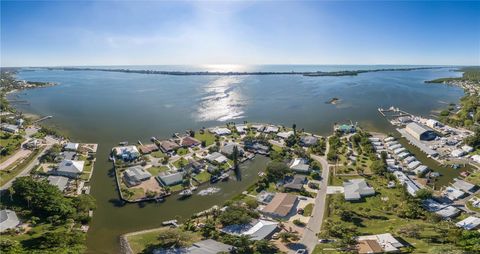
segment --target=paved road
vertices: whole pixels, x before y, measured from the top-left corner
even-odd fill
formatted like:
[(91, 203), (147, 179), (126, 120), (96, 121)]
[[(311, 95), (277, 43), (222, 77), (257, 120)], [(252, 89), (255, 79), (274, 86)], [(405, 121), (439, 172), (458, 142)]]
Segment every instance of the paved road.
[(49, 149), (53, 146), (53, 144), (58, 142), (57, 140), (50, 137), (46, 137), (46, 139), (47, 145), (44, 146), (42, 151), (24, 168), (21, 172), (1, 187), (0, 186), (0, 191), (3, 191), (7, 189), (11, 186), (13, 182), (16, 178), (29, 175), (30, 171), (38, 164), (38, 159)]
[[(308, 222), (303, 235), (300, 242), (305, 245), (309, 252), (312, 252), (315, 247), (318, 243), (318, 239), (317, 234), (320, 230), (323, 222), (324, 216), (325, 200), (326, 202), (328, 180), (329, 176), (329, 166), (325, 156), (310, 155), (312, 158), (320, 163), (322, 168), (322, 177), (320, 187), (317, 193), (315, 200), (314, 208), (312, 212), (312, 216)], [(325, 154), (327, 154), (329, 148), (327, 144), (327, 148)]]

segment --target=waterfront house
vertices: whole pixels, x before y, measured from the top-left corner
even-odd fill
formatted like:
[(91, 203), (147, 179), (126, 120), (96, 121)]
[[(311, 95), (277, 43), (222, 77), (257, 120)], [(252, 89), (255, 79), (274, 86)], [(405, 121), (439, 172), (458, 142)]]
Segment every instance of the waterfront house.
[(12, 229), (18, 227), (16, 226), (20, 225), (20, 221), (17, 216), (15, 212), (11, 210), (5, 209), (1, 210), (0, 211), (0, 232), (3, 232), (8, 229)]
[(53, 171), (53, 174), (58, 175), (65, 176), (71, 178), (75, 178), (79, 177), (82, 173), (84, 168), (84, 161), (67, 160), (63, 160), (58, 166), (56, 170)]
[(269, 239), (278, 229), (278, 222), (267, 220), (261, 219), (256, 220), (252, 220), (249, 224), (235, 225), (230, 225), (222, 228), (220, 231), (227, 234), (240, 236), (242, 235), (248, 236), (250, 240), (256, 240)]
[(434, 128), (441, 127), (442, 125), (441, 123), (436, 120), (432, 119), (428, 119), (426, 122), (426, 126), (431, 127), (429, 128)]
[(24, 119), (20, 118), (16, 120), (16, 125), (20, 128), (22, 128), (25, 121)]
[(352, 179), (348, 180), (343, 183), (344, 191), (344, 196), (346, 201), (357, 201), (361, 199), (362, 197), (371, 196), (375, 194), (373, 187), (369, 187), (364, 178), (360, 178), (358, 179)]
[(192, 147), (200, 145), (201, 143), (200, 141), (194, 138), (189, 136), (186, 136), (182, 138), (181, 143), (180, 143), (182, 147)]
[(287, 193), (276, 193), (274, 197), (261, 211), (264, 214), (270, 217), (275, 218), (284, 218), (289, 217), (295, 214), (295, 208), (298, 203), (298, 199), (296, 195), (294, 195)]
[(235, 126), (237, 133), (241, 134), (245, 134), (246, 132), (247, 126), (245, 125), (237, 125)]
[(15, 125), (7, 124), (3, 124), (1, 125), (0, 126), (1, 130), (11, 133), (16, 134), (19, 132), (19, 128)]
[(293, 158), (289, 165), (289, 168), (296, 172), (303, 173), (308, 173), (310, 169), (310, 167), (308, 164), (306, 159), (302, 158)]
[(62, 193), (67, 187), (69, 179), (67, 177), (61, 176), (56, 176), (52, 175), (47, 178), (49, 184), (56, 186)]
[(235, 246), (225, 244), (211, 239), (207, 239), (192, 244), (192, 246), (185, 248), (179, 248), (159, 249), (153, 250), (153, 254), (204, 254), (231, 253), (235, 250)]
[(480, 218), (472, 216), (469, 216), (469, 217), (463, 220), (456, 223), (456, 226), (462, 228), (466, 230), (470, 230), (479, 228), (480, 224)]
[(160, 149), (165, 153), (171, 153), (177, 150), (180, 146), (176, 143), (170, 140), (163, 140), (159, 142), (160, 144)]
[(137, 159), (140, 155), (140, 154), (136, 146), (132, 145), (130, 146), (122, 146), (114, 147), (112, 150), (113, 153), (116, 157), (125, 161), (131, 161)]
[(307, 135), (309, 136), (302, 136), (300, 139), (300, 144), (303, 146), (307, 146), (305, 147), (316, 145), (318, 141), (318, 138), (312, 135)]
[(228, 161), (228, 158), (221, 154), (222, 153), (215, 152), (210, 154), (209, 154), (204, 158), (208, 161), (212, 163), (222, 164)]
[(126, 169), (123, 174), (123, 178), (126, 184), (130, 187), (135, 186), (141, 184), (141, 182), (150, 179), (152, 175), (141, 166), (134, 166)]
[(77, 151), (79, 147), (79, 143), (75, 143), (69, 142), (64, 146), (64, 150), (67, 151), (75, 151), (75, 152)]
[(343, 125), (337, 125), (334, 130), (345, 134), (351, 133), (355, 133), (356, 131), (356, 126), (352, 124), (341, 124)]
[(279, 132), (278, 131), (277, 136), (283, 139), (287, 139), (291, 136), (295, 134), (294, 133), (293, 131), (288, 131), (284, 132)]
[(223, 127), (216, 127), (212, 129), (209, 129), (210, 132), (213, 133), (218, 136), (229, 135), (231, 134), (231, 130), (227, 128)]
[(431, 130), (424, 126), (414, 122), (407, 124), (405, 128), (405, 131), (412, 136), (417, 140), (431, 140), (435, 139), (436, 135), (434, 131)]
[(183, 172), (178, 172), (176, 173), (165, 173), (161, 175), (157, 176), (157, 180), (158, 180), (165, 186), (171, 186), (176, 185), (183, 182)]
[(270, 150), (269, 146), (262, 144), (263, 143), (252, 141), (254, 142), (248, 142), (246, 141), (244, 146), (246, 150), (250, 151), (251, 152), (260, 154), (267, 155), (269, 154)]
[(265, 133), (277, 133), (279, 130), (280, 129), (276, 126), (271, 125), (266, 127), (265, 128), (263, 131)]
[(188, 161), (188, 165), (186, 167), (187, 170), (190, 170), (196, 173), (198, 173), (205, 167), (204, 163), (198, 161), (193, 159), (189, 159)]
[(239, 156), (242, 156), (244, 152), (243, 148), (238, 144), (236, 143), (230, 142), (232, 143), (227, 143), (222, 146), (220, 150), (221, 153), (228, 157), (231, 157), (233, 153), (234, 147), (236, 146), (238, 150)]
[(139, 151), (143, 154), (149, 154), (155, 151), (158, 151), (159, 149), (159, 147), (155, 144), (151, 143), (153, 144), (140, 145), (139, 147)]
[(76, 152), (72, 151), (63, 151), (65, 152), (61, 152), (57, 158), (61, 158), (65, 160), (75, 160), (75, 158), (77, 154)]
[(283, 185), (284, 188), (288, 190), (298, 191), (302, 191), (304, 189), (303, 185), (307, 182), (307, 180), (306, 176), (302, 175), (295, 174), (291, 181), (290, 181)]
[(257, 201), (262, 204), (266, 205), (266, 204), (270, 203), (275, 196), (275, 193), (268, 192), (264, 191), (263, 191), (257, 195)]
[(250, 126), (252, 127), (250, 128), (254, 129), (259, 132), (263, 132), (265, 128), (265, 126), (260, 124), (254, 124)]

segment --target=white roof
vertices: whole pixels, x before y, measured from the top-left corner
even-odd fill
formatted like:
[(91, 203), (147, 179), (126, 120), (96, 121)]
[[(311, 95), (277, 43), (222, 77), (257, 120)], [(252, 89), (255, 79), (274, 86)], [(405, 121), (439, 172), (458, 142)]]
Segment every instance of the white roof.
[(222, 127), (217, 127), (210, 131), (216, 134), (217, 135), (227, 135), (231, 134), (231, 132), (228, 128)]
[(15, 212), (11, 210), (5, 209), (0, 211), (0, 232), (2, 232), (8, 229), (14, 228), (20, 224), (20, 222)]
[(475, 187), (475, 185), (470, 183), (463, 180), (457, 179), (456, 178), (454, 184), (453, 182), (453, 187), (454, 187), (460, 190), (467, 191), (467, 192), (472, 191)]
[(246, 130), (245, 131), (246, 127), (245, 125), (237, 125), (235, 126), (237, 131), (237, 132), (242, 133), (244, 133)]
[(373, 188), (367, 185), (365, 179), (361, 178), (359, 179), (351, 179), (343, 183), (344, 189), (344, 195), (346, 200), (357, 200), (361, 198), (363, 196), (367, 196), (375, 194), (375, 192)]
[(456, 149), (452, 151), (451, 154), (453, 157), (460, 157), (464, 155), (465, 153), (465, 151), (461, 149)]
[(472, 158), (472, 160), (478, 163), (480, 163), (480, 155), (474, 155), (470, 158)]
[(128, 146), (122, 146), (114, 147), (113, 150), (116, 155), (120, 155), (124, 153), (139, 153), (139, 152), (136, 146), (132, 145)]
[(410, 157), (406, 157), (404, 160), (404, 163), (408, 164), (409, 163), (416, 160), (417, 159), (413, 156), (408, 156)]
[(277, 137), (278, 136), (282, 138), (286, 139), (295, 133), (292, 132), (294, 131), (289, 131), (285, 132), (281, 132), (277, 133)]
[(405, 151), (406, 151), (406, 149), (402, 147), (397, 149), (396, 148), (393, 152), (396, 154), (399, 154)]
[(279, 131), (279, 128), (275, 126), (267, 126), (264, 131), (266, 133), (270, 133), (275, 132), (275, 133)]
[(388, 137), (383, 140), (386, 142), (394, 141), (396, 139), (393, 137)]
[(414, 134), (420, 135), (424, 133), (425, 132), (429, 131), (428, 129), (421, 125), (417, 123), (413, 122), (406, 125), (406, 129), (411, 130), (409, 131), (416, 133)]
[(417, 168), (415, 168), (414, 172), (417, 174), (422, 174), (426, 172), (427, 170), (428, 172), (428, 167), (424, 165), (422, 165), (418, 166)]
[(70, 142), (66, 144), (64, 148), (64, 149), (69, 150), (77, 150), (79, 146), (79, 143), (74, 143)]
[(465, 195), (465, 192), (462, 191), (455, 188), (449, 186), (442, 192), (448, 199), (452, 200), (456, 200)]
[(84, 161), (67, 160), (63, 160), (59, 165), (57, 171), (69, 173), (74, 173), (79, 174), (83, 172), (84, 165)]
[(460, 227), (466, 230), (471, 230), (477, 228), (480, 224), (480, 218), (474, 217), (475, 216), (471, 216), (457, 223), (456, 224), (457, 227)]
[(215, 153), (210, 154), (205, 157), (205, 159), (211, 162), (216, 161), (214, 162), (221, 163), (228, 161), (228, 158), (223, 155), (222, 154), (218, 152), (213, 152)]
[(408, 168), (408, 169), (412, 170), (414, 169), (421, 164), (420, 162), (415, 160), (415, 161), (410, 162), (407, 166)]
[(473, 151), (474, 149), (474, 148), (468, 145), (464, 145), (463, 147), (462, 145), (462, 150), (466, 152), (467, 153), (469, 153)]

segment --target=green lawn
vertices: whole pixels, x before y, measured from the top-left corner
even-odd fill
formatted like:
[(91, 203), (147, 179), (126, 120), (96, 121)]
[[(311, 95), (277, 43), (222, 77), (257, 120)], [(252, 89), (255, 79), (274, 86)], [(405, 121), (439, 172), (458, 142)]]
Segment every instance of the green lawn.
[(305, 206), (303, 215), (306, 216), (311, 216), (312, 214), (313, 209), (314, 205), (315, 204), (312, 203), (308, 204)]
[(189, 152), (188, 148), (179, 148), (176, 153), (181, 156), (188, 154)]
[(474, 171), (476, 172), (472, 172), (469, 176), (465, 178), (465, 181), (469, 182), (473, 184), (480, 185), (480, 171)]
[(0, 186), (4, 185), (5, 183), (9, 181), (21, 172), (26, 166), (32, 162), (35, 157), (39, 154), (41, 150), (37, 149), (36, 149), (26, 158), (19, 164), (14, 163), (14, 165), (12, 165), (4, 170), (0, 171)]
[(0, 145), (3, 151), (5, 148), (5, 157), (4, 155), (0, 156), (0, 162), (2, 162), (8, 159), (9, 155), (13, 154), (19, 149), (21, 144), (25, 139), (21, 136), (8, 133), (2, 131), (1, 133), (0, 131)]
[(85, 162), (84, 169), (82, 173), (81, 178), (83, 180), (88, 181), (91, 173), (93, 169), (93, 162), (89, 160), (86, 160)]
[(197, 131), (195, 134), (194, 138), (200, 141), (204, 141), (206, 142), (206, 146), (208, 146), (214, 143), (215, 143), (215, 135), (207, 131), (203, 131), (205, 132), (202, 134)]
[[(154, 245), (159, 243), (157, 239), (160, 232), (165, 230), (167, 228), (158, 228), (160, 229), (151, 230), (144, 233), (128, 236), (127, 239), (134, 253), (142, 253), (148, 246), (148, 245), (152, 244)], [(201, 236), (200, 235), (195, 233), (191, 233), (191, 244), (200, 240), (201, 240)]]
[(180, 191), (184, 189), (183, 185), (181, 183), (176, 185), (170, 186), (169, 185), (170, 191), (171, 192), (176, 192)]
[(164, 172), (168, 170), (168, 167), (164, 166), (159, 166), (161, 167), (151, 167), (146, 170), (152, 174), (152, 176), (157, 176), (160, 172)]
[(275, 152), (281, 153), (283, 149), (282, 148), (282, 147), (276, 145), (272, 145), (272, 150), (277, 151)]
[[(368, 197), (360, 202), (348, 202), (344, 201), (343, 194), (337, 194), (329, 196), (329, 205), (326, 214), (333, 223), (340, 223), (341, 219), (336, 211), (341, 210), (353, 212), (355, 218), (350, 222), (342, 222), (355, 226), (360, 235), (378, 234), (388, 232), (398, 236), (397, 231), (401, 228), (407, 225), (418, 225), (422, 227), (419, 239), (402, 236), (401, 237), (415, 247), (414, 253), (427, 253), (428, 249), (439, 244), (427, 242), (427, 238), (435, 237), (439, 237), (435, 230), (435, 224), (421, 219), (408, 219), (398, 217), (397, 211), (403, 208), (406, 203), (404, 200), (401, 187), (390, 189), (386, 188), (388, 180), (375, 176), (367, 178), (367, 182), (373, 187), (377, 193), (375, 196)], [(340, 185), (341, 179), (333, 179), (334, 185)], [(313, 253), (335, 253), (333, 252), (322, 252), (320, 248)], [(322, 244), (322, 250), (324, 245)]]
[(162, 158), (166, 155), (161, 151), (160, 150), (158, 151), (152, 152), (151, 155), (152, 156), (155, 158)]
[(177, 168), (181, 168), (181, 164), (185, 165), (184, 166), (188, 164), (188, 162), (185, 158), (181, 157), (181, 158), (174, 162), (173, 165)]
[(202, 183), (204, 182), (208, 182), (210, 180), (210, 176), (212, 176), (206, 171), (202, 171), (202, 172), (196, 175), (195, 178), (198, 181)]

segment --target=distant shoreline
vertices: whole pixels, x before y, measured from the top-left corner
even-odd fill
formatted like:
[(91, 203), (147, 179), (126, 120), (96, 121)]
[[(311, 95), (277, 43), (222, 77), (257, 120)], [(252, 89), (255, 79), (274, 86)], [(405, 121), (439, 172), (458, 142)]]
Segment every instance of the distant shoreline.
[(118, 69), (92, 68), (57, 67), (52, 68), (52, 67), (45, 69), (52, 70), (77, 71), (94, 71), (117, 72), (125, 73), (148, 74), (170, 75), (179, 76), (192, 76), (196, 75), (211, 76), (231, 76), (254, 75), (301, 75), (309, 77), (334, 76), (355, 76), (362, 73), (388, 71), (408, 71), (428, 69), (433, 69), (446, 68), (437, 66), (435, 67), (421, 67), (399, 68), (387, 68), (367, 70), (337, 71), (324, 72), (322, 71), (306, 71), (302, 72), (294, 71), (286, 72), (288, 71), (276, 72), (275, 71), (269, 72), (264, 71), (250, 72), (223, 72), (213, 71), (215, 72), (207, 71), (168, 71), (146, 70)]

